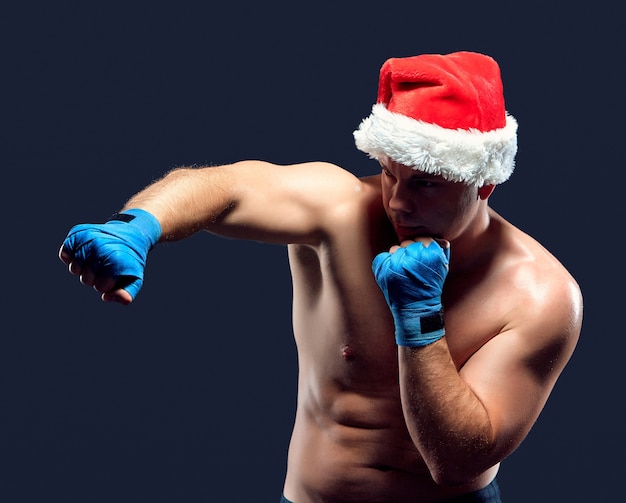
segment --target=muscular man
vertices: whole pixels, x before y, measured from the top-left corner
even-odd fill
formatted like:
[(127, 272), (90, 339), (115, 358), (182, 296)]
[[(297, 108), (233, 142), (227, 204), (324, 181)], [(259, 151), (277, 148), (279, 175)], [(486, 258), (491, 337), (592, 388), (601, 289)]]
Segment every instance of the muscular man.
[(178, 240), (203, 229), (222, 236), (287, 244), (294, 285), (293, 325), (299, 361), (298, 407), (289, 450), (283, 502), (388, 502), (501, 501), (495, 478), (500, 462), (520, 444), (532, 427), (576, 345), (582, 323), (582, 299), (577, 283), (551, 253), (491, 209), (487, 202), (495, 186), (510, 178), (516, 150), (516, 122), (505, 110), (499, 69), (495, 61), (484, 55), (465, 52), (446, 55), (426, 55), (388, 60), (381, 68), (378, 101), (355, 133), (357, 146), (381, 163), (382, 173), (360, 179), (334, 164), (318, 163), (282, 166), (251, 160), (226, 166), (176, 169), (131, 198), (119, 214), (107, 223), (74, 226), (59, 252), (61, 258), (85, 285), (93, 286), (105, 300), (131, 304), (141, 285), (148, 250), (159, 241)]

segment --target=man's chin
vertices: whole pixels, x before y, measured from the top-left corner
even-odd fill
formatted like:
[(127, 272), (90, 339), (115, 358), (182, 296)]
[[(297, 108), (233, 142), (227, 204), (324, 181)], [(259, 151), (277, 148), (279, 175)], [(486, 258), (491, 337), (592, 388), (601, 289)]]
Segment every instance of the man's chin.
[(405, 240), (412, 240), (419, 237), (423, 237), (427, 236), (425, 229), (409, 227), (394, 225), (395, 232), (401, 242)]
[(394, 225), (394, 229), (397, 236), (400, 242), (410, 240), (414, 240), (418, 238), (446, 239), (440, 235), (433, 232), (423, 227), (409, 227), (397, 225)]

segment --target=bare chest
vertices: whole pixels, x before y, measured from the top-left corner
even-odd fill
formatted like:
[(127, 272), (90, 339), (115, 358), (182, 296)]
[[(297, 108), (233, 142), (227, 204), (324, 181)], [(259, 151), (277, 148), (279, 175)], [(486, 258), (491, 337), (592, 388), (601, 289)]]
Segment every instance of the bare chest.
[[(356, 246), (344, 255), (330, 253), (326, 255), (305, 247), (291, 252), (291, 263), (294, 288), (293, 325), (301, 361), (306, 369), (307, 361), (312, 366), (322, 366), (325, 374), (331, 376), (347, 375), (356, 378), (362, 374), (368, 381), (372, 376), (397, 381), (397, 348), (395, 344), (393, 318), (371, 271), (371, 262), (375, 253), (360, 246)], [(444, 289), (446, 337), (455, 363), (459, 369), (472, 354), (503, 328), (508, 295), (501, 295), (497, 286), (480, 280), (460, 282), (452, 278)]]

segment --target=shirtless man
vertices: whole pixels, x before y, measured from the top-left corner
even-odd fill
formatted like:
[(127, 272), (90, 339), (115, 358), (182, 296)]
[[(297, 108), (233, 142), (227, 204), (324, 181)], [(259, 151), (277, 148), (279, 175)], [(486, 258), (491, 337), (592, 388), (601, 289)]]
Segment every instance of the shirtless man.
[(357, 146), (381, 162), (381, 174), (359, 178), (328, 162), (281, 166), (259, 161), (238, 162), (228, 166), (176, 169), (131, 198), (120, 213), (107, 223), (74, 226), (60, 251), (60, 257), (83, 283), (102, 293), (103, 300), (130, 304), (141, 287), (147, 251), (158, 241), (178, 240), (203, 229), (219, 235), (288, 245), (294, 288), (293, 325), (299, 361), (298, 403), (282, 500), (296, 503), (501, 501), (495, 478), (500, 462), (521, 443), (537, 418), (577, 342), (582, 323), (582, 299), (578, 285), (559, 262), (537, 242), (498, 215), (487, 204), (494, 187), (510, 177), (516, 148), (516, 121), (505, 112), (499, 69), (490, 57), (466, 52), (388, 60), (381, 70), (378, 102), (355, 133)]

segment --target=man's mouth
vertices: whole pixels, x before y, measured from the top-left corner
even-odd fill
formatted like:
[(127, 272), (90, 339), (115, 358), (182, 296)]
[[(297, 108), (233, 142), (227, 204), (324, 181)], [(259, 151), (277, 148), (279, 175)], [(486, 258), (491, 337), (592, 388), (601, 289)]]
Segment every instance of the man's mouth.
[(402, 225), (395, 223), (393, 224), (397, 235), (402, 238), (411, 238), (419, 236), (423, 236), (426, 235), (424, 228), (417, 226), (410, 226)]

